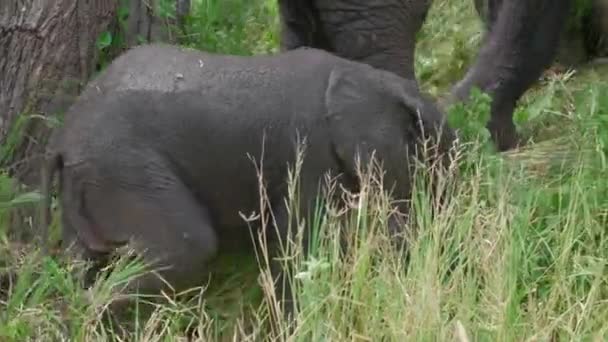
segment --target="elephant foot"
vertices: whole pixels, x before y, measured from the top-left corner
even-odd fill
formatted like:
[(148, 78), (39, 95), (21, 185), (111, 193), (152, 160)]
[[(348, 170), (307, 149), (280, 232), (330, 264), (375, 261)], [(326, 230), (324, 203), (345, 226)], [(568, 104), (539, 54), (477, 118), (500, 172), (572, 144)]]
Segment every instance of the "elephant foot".
[(487, 127), (490, 132), (495, 145), (498, 152), (502, 152), (517, 148), (521, 145), (521, 140), (512, 121), (506, 122), (497, 122), (493, 120), (489, 122)]

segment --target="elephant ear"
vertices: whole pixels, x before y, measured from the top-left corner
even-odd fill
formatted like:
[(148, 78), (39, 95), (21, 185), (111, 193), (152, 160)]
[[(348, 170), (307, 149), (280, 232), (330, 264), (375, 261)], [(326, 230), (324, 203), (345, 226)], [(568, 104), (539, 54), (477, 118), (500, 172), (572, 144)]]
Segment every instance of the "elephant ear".
[(439, 145), (450, 144), (454, 138), (454, 134), (447, 124), (447, 117), (434, 102), (433, 100), (421, 92), (415, 80), (407, 80), (392, 74), (386, 74), (389, 91), (400, 103), (404, 108), (414, 123), (416, 131), (420, 137), (429, 138), (436, 142), (439, 137)]
[(453, 148), (456, 137), (454, 130), (447, 124), (447, 117), (439, 108), (435, 101), (420, 91), (415, 80), (405, 80), (395, 75), (388, 75), (392, 80), (391, 88), (394, 96), (398, 98), (401, 104), (411, 118), (410, 122), (414, 123), (416, 135), (420, 138), (430, 142), (429, 148), (427, 156), (433, 160), (439, 158), (444, 166), (450, 165), (453, 155)]
[[(345, 69), (337, 67), (331, 71), (325, 93), (326, 119), (331, 136), (333, 150), (340, 162), (348, 165), (344, 165), (352, 176), (355, 171), (355, 166), (352, 160), (357, 152), (356, 142), (360, 139), (356, 136), (357, 128), (355, 123), (352, 119), (353, 115), (352, 110), (360, 99), (361, 95), (353, 76), (349, 75)], [(344, 116), (348, 114), (348, 119)]]
[(335, 68), (330, 72), (327, 88), (325, 94), (325, 103), (327, 110), (327, 117), (330, 121), (343, 119), (342, 115), (354, 106), (356, 106), (357, 102), (361, 102), (361, 97), (364, 96), (354, 77), (348, 73), (344, 68)]
[[(389, 125), (389, 121), (374, 117), (379, 113), (374, 112), (376, 108), (369, 106), (368, 102), (374, 103), (382, 100), (366, 81), (365, 77), (360, 76), (361, 69), (353, 70), (337, 67), (331, 71), (325, 93), (326, 121), (330, 132), (333, 151), (338, 159), (350, 176), (356, 176), (355, 158), (359, 157), (362, 165), (366, 165), (371, 160), (373, 149), (380, 149), (379, 154), (384, 154), (387, 147), (381, 143), (388, 137), (399, 136), (397, 125)], [(365, 100), (371, 97), (370, 101)]]

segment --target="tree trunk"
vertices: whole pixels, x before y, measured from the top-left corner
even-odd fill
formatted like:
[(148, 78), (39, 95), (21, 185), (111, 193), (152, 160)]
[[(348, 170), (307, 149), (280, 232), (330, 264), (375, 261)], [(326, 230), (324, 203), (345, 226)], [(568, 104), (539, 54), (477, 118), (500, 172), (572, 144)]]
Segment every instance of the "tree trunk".
[(162, 10), (161, 0), (131, 0), (127, 3), (129, 16), (124, 28), (117, 24), (118, 0), (57, 0), (51, 1), (11, 0), (0, 2), (0, 146), (0, 165), (8, 169), (9, 173), (25, 183), (30, 184), (37, 181), (38, 159), (49, 135), (49, 123), (69, 107), (96, 68), (100, 50), (95, 44), (103, 31), (117, 31), (122, 29), (126, 43), (120, 50), (144, 42), (162, 41), (177, 42), (177, 35), (171, 28), (185, 17), (190, 8), (190, 0), (175, 0), (175, 8)]
[[(0, 0), (0, 164), (9, 174), (20, 182), (37, 187), (41, 156), (53, 125), (72, 103), (91, 76), (97, 70), (101, 47), (97, 43), (103, 32), (114, 33), (109, 37), (118, 37), (119, 32), (124, 37), (123, 46), (103, 52), (108, 62), (124, 48), (146, 41), (177, 41), (168, 26), (183, 18), (189, 9), (190, 0), (176, 0), (175, 7), (157, 15), (162, 0), (131, 0), (126, 3), (116, 0)], [(24, 221), (31, 222), (24, 213), (19, 213), (12, 219), (11, 230), (20, 230)], [(130, 16), (121, 22), (117, 15), (119, 8)], [(107, 40), (99, 40), (107, 45)]]
[(93, 71), (98, 52), (95, 45), (97, 37), (109, 27), (115, 17), (116, 7), (116, 0), (82, 1), (72, 0), (38, 1), (24, 1), (12, 0), (0, 2), (0, 140), (2, 147), (1, 159), (3, 166), (10, 168), (9, 172), (20, 178), (27, 176), (31, 172), (30, 167), (38, 164), (36, 160), (48, 136), (49, 130), (46, 120), (66, 109)]

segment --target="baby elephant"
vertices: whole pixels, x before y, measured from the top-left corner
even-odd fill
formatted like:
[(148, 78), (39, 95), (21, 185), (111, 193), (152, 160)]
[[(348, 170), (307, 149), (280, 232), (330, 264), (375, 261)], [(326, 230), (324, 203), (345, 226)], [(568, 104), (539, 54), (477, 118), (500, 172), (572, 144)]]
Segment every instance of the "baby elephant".
[[(424, 137), (434, 138), (439, 152), (447, 152), (453, 140), (453, 132), (444, 123), (444, 117), (432, 103), (421, 95), (416, 83), (360, 63), (346, 60), (320, 50), (302, 48), (274, 55), (249, 57), (219, 55), (159, 44), (136, 47), (119, 57), (98, 77), (89, 84), (65, 116), (65, 123), (50, 143), (42, 181), (47, 202), (44, 210), (48, 219), (48, 188), (55, 172), (59, 173), (64, 243), (74, 243), (88, 254), (106, 254), (127, 243), (147, 261), (166, 268), (159, 272), (176, 291), (201, 285), (206, 276), (205, 265), (219, 250), (240, 240), (251, 242), (251, 236), (243, 216), (260, 210), (259, 180), (254, 161), (263, 177), (270, 206), (276, 218), (276, 240), (287, 236), (288, 214), (286, 206), (288, 167), (296, 161), (296, 142), (305, 141), (305, 153), (301, 167), (299, 196), (300, 214), (311, 213), (319, 184), (330, 171), (345, 188), (356, 191), (358, 185), (356, 157), (364, 163), (370, 160), (373, 151), (385, 168), (384, 183), (396, 199), (407, 199), (411, 190), (412, 153)], [(166, 284), (150, 273), (139, 278), (130, 285), (144, 292), (158, 292)]]

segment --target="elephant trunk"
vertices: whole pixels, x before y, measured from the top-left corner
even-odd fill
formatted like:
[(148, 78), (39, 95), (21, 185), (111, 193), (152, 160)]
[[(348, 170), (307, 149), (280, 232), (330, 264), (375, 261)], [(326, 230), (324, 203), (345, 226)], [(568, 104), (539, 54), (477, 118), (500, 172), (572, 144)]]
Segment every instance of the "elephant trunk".
[(537, 1), (502, 1), (497, 19), (490, 31), (486, 33), (483, 45), (475, 62), (466, 75), (453, 89), (452, 95), (457, 99), (466, 100), (472, 87), (477, 87), (493, 96), (492, 117), (489, 127), (500, 150), (505, 150), (516, 146), (515, 129), (512, 117), (516, 103), (528, 88), (534, 83), (556, 55), (558, 42), (569, 8), (571, 0)]

